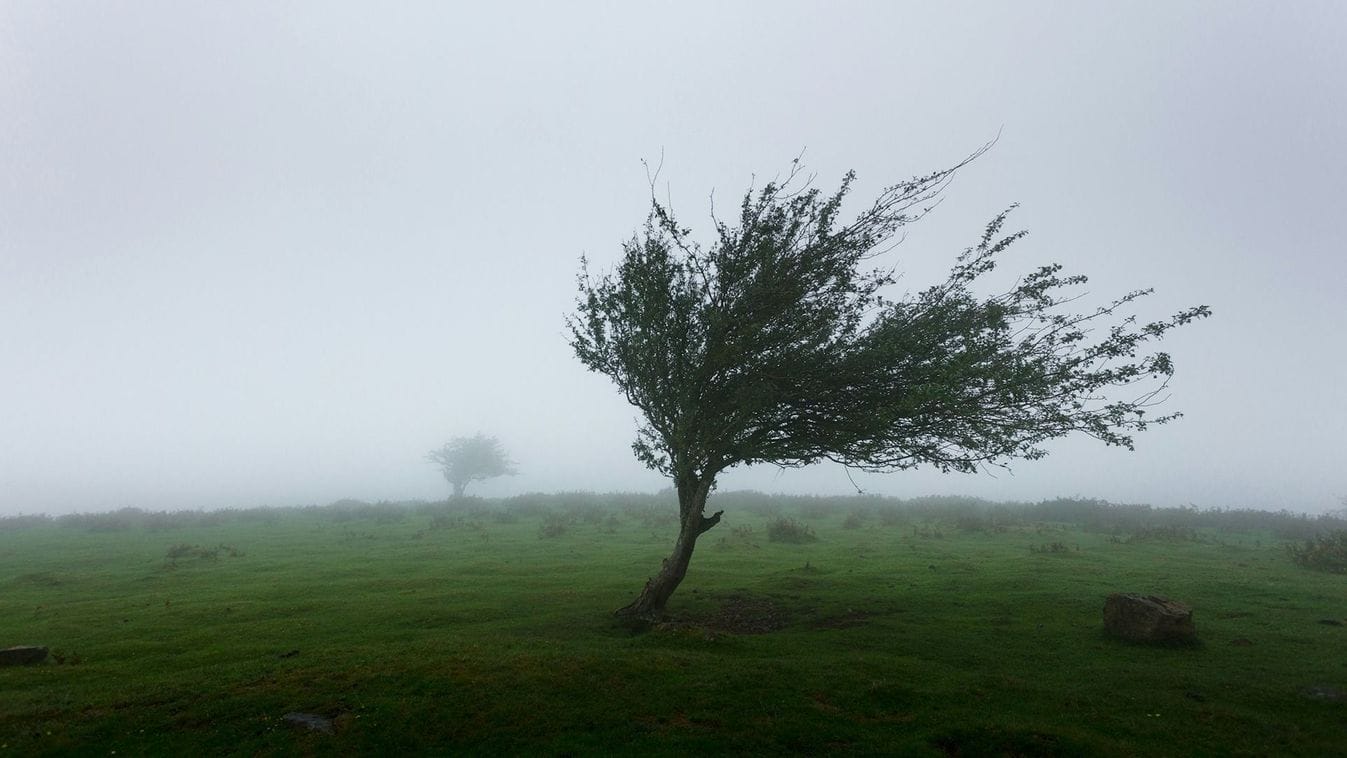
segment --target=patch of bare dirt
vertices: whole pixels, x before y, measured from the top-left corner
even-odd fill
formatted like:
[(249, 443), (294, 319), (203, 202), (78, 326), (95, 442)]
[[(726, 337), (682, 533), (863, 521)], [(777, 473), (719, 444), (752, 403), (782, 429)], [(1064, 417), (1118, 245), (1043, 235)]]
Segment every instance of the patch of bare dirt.
[(685, 617), (664, 622), (660, 627), (671, 630), (698, 629), (713, 633), (745, 634), (764, 634), (780, 630), (789, 624), (789, 615), (786, 609), (768, 597), (747, 593), (734, 593), (723, 596), (720, 607), (713, 612), (693, 617)]
[(870, 614), (864, 611), (853, 609), (849, 609), (843, 613), (819, 618), (811, 622), (810, 626), (815, 629), (847, 629), (865, 625), (870, 619)]

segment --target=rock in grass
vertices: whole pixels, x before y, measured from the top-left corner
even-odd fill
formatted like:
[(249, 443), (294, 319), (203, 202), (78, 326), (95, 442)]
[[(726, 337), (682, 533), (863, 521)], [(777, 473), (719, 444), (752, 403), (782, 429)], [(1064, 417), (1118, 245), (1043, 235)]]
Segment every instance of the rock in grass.
[(1323, 685), (1318, 685), (1305, 688), (1301, 691), (1302, 695), (1310, 699), (1326, 701), (1339, 702), (1347, 700), (1347, 693), (1331, 686)]
[(17, 646), (0, 650), (0, 666), (11, 666), (35, 664), (44, 661), (48, 654), (48, 648), (43, 646)]
[(283, 715), (282, 720), (296, 729), (321, 732), (331, 735), (334, 731), (333, 721), (320, 715), (297, 712), (293, 712)]
[(1177, 642), (1190, 643), (1196, 641), (1196, 634), (1190, 607), (1180, 602), (1157, 596), (1148, 596), (1131, 593), (1115, 593), (1108, 596), (1104, 609), (1104, 625), (1107, 632), (1124, 639), (1140, 642)]

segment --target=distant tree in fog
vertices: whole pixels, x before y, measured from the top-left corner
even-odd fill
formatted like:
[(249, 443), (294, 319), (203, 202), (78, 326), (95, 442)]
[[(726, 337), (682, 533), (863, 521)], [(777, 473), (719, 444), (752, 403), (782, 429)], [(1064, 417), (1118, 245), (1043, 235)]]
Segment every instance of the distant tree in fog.
[(427, 460), (440, 466), (445, 479), (453, 486), (453, 498), (462, 498), (469, 483), (517, 473), (514, 465), (497, 439), (491, 436), (479, 433), (471, 437), (455, 437), (439, 449), (430, 451), (426, 456)]
[(1062, 276), (1056, 263), (1029, 272), (1002, 294), (980, 295), (973, 288), (1023, 232), (1003, 233), (1009, 210), (992, 219), (976, 244), (960, 254), (945, 282), (895, 300), (886, 294), (896, 278), (891, 269), (862, 270), (869, 260), (891, 247), (898, 231), (927, 212), (956, 171), (982, 153), (985, 147), (956, 166), (887, 187), (849, 223), (838, 219), (854, 175), (847, 174), (836, 193), (825, 195), (801, 178), (798, 159), (786, 179), (745, 194), (733, 224), (716, 218), (710, 245), (697, 244), (669, 207), (654, 197), (644, 230), (625, 244), (615, 271), (594, 276), (583, 258), (576, 312), (568, 319), (571, 346), (584, 366), (608, 376), (645, 417), (632, 448), (640, 460), (671, 478), (679, 497), (680, 531), (672, 554), (620, 616), (643, 620), (658, 619), (686, 572), (697, 539), (722, 518), (703, 511), (718, 474), (736, 465), (763, 463), (797, 468), (824, 459), (871, 471), (892, 471), (924, 465), (966, 473), (1015, 458), (1044, 457), (1043, 442), (1076, 432), (1131, 449), (1132, 434), (1180, 415), (1147, 415), (1175, 369), (1167, 353), (1137, 356), (1143, 344), (1210, 312), (1204, 305), (1186, 309), (1165, 320), (1141, 325), (1121, 311), (1150, 290), (1134, 291), (1084, 314), (1064, 310), (1084, 276)]

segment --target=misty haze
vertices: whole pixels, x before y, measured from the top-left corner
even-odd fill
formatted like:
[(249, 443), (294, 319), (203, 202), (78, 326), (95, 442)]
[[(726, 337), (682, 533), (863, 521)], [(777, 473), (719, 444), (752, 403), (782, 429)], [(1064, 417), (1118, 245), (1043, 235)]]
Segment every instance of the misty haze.
[(257, 4), (92, 6), (22, 1), (0, 7), (0, 694), (0, 753), (263, 754), (835, 754), (1025, 755), (1324, 754), (1339, 751), (1347, 681), (1347, 350), (1340, 203), (1347, 194), (1347, 13), (1337, 3), (1137, 5), (802, 3), (655, 6)]

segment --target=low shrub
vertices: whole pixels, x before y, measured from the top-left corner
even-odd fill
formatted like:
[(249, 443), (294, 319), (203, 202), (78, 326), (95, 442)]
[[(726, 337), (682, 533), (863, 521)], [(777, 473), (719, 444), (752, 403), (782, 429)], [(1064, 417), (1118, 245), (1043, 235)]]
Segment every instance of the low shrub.
[(779, 517), (768, 524), (767, 531), (769, 541), (782, 543), (799, 544), (817, 541), (817, 537), (809, 526), (788, 517)]
[(559, 513), (551, 512), (546, 515), (539, 530), (539, 538), (542, 539), (559, 537), (565, 534), (569, 530), (572, 520), (568, 515)]
[(1331, 532), (1310, 538), (1300, 545), (1292, 544), (1287, 547), (1289, 555), (1294, 562), (1302, 567), (1334, 573), (1347, 573), (1347, 529)]

